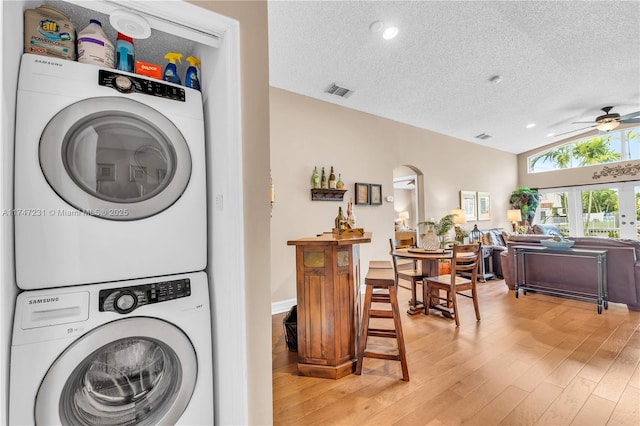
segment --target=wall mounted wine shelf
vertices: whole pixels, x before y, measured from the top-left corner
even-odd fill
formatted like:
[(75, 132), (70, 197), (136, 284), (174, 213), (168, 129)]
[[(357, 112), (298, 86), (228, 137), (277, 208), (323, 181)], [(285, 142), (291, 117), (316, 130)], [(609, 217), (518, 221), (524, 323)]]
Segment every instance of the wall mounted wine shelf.
[(311, 201), (343, 201), (344, 193), (348, 190), (336, 189), (329, 189), (311, 188)]

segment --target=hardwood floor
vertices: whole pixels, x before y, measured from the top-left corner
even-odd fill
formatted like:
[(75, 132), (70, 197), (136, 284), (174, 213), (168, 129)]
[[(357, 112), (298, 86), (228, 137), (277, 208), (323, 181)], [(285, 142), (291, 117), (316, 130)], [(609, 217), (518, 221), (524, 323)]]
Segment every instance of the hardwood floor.
[[(362, 376), (350, 375), (338, 380), (311, 378), (297, 375), (295, 352), (289, 352), (284, 341), (283, 314), (273, 315), (273, 377), (274, 425), (517, 425), (640, 425), (640, 312), (628, 312), (626, 305), (610, 303), (608, 310), (598, 316), (596, 304), (531, 293), (516, 299), (501, 279), (480, 283), (479, 298), (482, 320), (476, 323), (471, 300), (459, 300), (461, 325), (458, 329), (451, 320), (434, 315), (402, 316), (410, 380), (403, 383), (400, 362), (365, 358)], [(399, 292), (401, 311), (405, 311), (411, 293), (401, 288)], [(380, 344), (394, 344), (389, 340)]]

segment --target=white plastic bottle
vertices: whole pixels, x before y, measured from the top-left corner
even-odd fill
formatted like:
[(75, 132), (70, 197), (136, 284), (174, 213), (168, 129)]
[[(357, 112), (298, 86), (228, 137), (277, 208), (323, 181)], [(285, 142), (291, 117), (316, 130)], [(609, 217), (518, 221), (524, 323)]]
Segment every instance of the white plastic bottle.
[(77, 40), (78, 62), (87, 63), (110, 68), (114, 68), (114, 46), (107, 38), (102, 29), (100, 21), (91, 18), (89, 25), (79, 32)]

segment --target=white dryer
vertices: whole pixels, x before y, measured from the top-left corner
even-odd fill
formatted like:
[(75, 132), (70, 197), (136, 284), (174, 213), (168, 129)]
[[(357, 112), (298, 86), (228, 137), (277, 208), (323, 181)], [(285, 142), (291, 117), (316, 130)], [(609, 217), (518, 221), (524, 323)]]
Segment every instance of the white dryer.
[(202, 272), (153, 279), (27, 291), (18, 296), (16, 305), (10, 367), (9, 424), (70, 425), (154, 425), (159, 424), (192, 425), (212, 425), (214, 421), (213, 396), (212, 349), (208, 287), (206, 274)]
[(17, 101), (15, 153), (15, 248), (17, 285), (23, 289), (36, 289), (165, 275), (203, 270), (206, 265), (206, 206), (205, 145), (202, 98), (199, 91), (133, 74), (60, 59), (24, 54), (21, 63)]

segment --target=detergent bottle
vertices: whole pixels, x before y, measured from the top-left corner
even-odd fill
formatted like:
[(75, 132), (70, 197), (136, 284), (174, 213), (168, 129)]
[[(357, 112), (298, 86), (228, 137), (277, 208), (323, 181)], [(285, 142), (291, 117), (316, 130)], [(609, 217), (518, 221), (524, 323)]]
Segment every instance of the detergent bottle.
[(78, 54), (77, 61), (83, 63), (87, 63), (110, 68), (114, 68), (114, 46), (108, 39), (104, 32), (100, 21), (95, 19), (90, 19), (90, 24), (78, 33), (77, 42), (77, 52)]
[(118, 32), (115, 48), (116, 64), (116, 68), (123, 71), (134, 72), (135, 56), (134, 46), (132, 38)]
[(200, 66), (200, 60), (193, 56), (188, 56), (186, 59), (190, 65), (187, 70), (185, 77), (185, 86), (198, 90), (200, 90), (200, 85), (198, 77), (198, 69)]
[(182, 54), (173, 52), (170, 52), (165, 55), (165, 59), (169, 61), (164, 69), (163, 80), (173, 83), (177, 84), (181, 84), (180, 78), (178, 75), (176, 65), (176, 60), (181, 63)]

